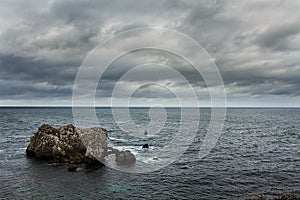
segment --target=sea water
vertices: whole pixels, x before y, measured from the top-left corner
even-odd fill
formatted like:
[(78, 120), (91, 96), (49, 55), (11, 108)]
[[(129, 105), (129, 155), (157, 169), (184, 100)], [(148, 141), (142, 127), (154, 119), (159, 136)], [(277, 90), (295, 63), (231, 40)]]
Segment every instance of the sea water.
[[(0, 198), (19, 199), (142, 199), (246, 199), (262, 195), (272, 197), (282, 193), (294, 193), (300, 196), (300, 108), (229, 108), (222, 133), (215, 147), (205, 158), (199, 159), (197, 154), (207, 132), (211, 111), (207, 108), (200, 109), (199, 127), (193, 141), (181, 157), (171, 164), (156, 171), (143, 174), (125, 173), (108, 167), (92, 168), (80, 167), (76, 173), (68, 172), (66, 166), (53, 166), (41, 161), (26, 158), (25, 151), (31, 135), (36, 132), (39, 126), (45, 123), (55, 127), (73, 123), (72, 108), (0, 108), (0, 165), (1, 169), (0, 174), (1, 185)], [(167, 118), (163, 128), (158, 132), (148, 131), (147, 137), (135, 137), (123, 131), (118, 125), (115, 120), (110, 108), (96, 108), (99, 125), (107, 129), (109, 137), (109, 144), (121, 150), (129, 150), (136, 155), (138, 161), (148, 163), (143, 156), (142, 144), (148, 143), (150, 147), (149, 151), (158, 152), (172, 139), (180, 124), (180, 108), (166, 108)], [(147, 127), (150, 121), (149, 108), (130, 108), (130, 114), (135, 124), (140, 128)]]

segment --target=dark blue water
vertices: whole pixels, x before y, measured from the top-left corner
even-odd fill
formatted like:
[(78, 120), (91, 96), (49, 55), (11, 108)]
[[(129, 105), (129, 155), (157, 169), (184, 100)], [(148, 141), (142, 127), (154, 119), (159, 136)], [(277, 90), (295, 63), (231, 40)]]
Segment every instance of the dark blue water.
[[(210, 109), (201, 109), (201, 118), (198, 132), (191, 147), (174, 163), (158, 171), (145, 174), (134, 174), (121, 172), (105, 167), (97, 169), (83, 168), (75, 173), (67, 172), (66, 166), (51, 166), (46, 163), (26, 158), (24, 153), (33, 132), (43, 123), (47, 123), (56, 127), (74, 122), (73, 121), (71, 108), (0, 108), (0, 127), (1, 131), (0, 142), (0, 177), (1, 183), (0, 198), (9, 199), (136, 199), (144, 198), (149, 199), (245, 199), (262, 195), (272, 197), (282, 193), (294, 193), (300, 196), (300, 109), (290, 108), (228, 109), (225, 125), (220, 139), (215, 147), (205, 159), (197, 160), (198, 150), (206, 133), (210, 117)], [(98, 108), (97, 113), (100, 124), (109, 131), (110, 143), (119, 148), (132, 150), (139, 154), (139, 145), (145, 143), (123, 133), (114, 121), (110, 109)], [(167, 109), (167, 121), (160, 137), (147, 142), (151, 143), (152, 147), (158, 149), (167, 142), (178, 125), (180, 113), (178, 109)], [(143, 126), (149, 122), (148, 109), (131, 109), (130, 113), (135, 122)]]

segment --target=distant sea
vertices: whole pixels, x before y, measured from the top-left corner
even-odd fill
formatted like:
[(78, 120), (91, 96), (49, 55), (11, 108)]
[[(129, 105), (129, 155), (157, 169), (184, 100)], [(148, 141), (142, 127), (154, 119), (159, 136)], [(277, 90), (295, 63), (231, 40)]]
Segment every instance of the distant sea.
[[(200, 160), (197, 157), (199, 148), (207, 130), (210, 118), (210, 108), (200, 108), (200, 120), (199, 129), (193, 143), (179, 159), (170, 165), (155, 172), (144, 174), (134, 174), (122, 172), (106, 167), (97, 168), (81, 168), (76, 172), (68, 172), (66, 166), (51, 166), (44, 162), (26, 158), (25, 151), (31, 135), (36, 132), (39, 126), (46, 123), (56, 127), (73, 123), (72, 108), (7, 108), (1, 107), (0, 112), (0, 169), (0, 199), (139, 199), (246, 199), (259, 196), (274, 197), (282, 193), (293, 193), (300, 196), (300, 108), (228, 108), (223, 131), (217, 144), (207, 157)], [(110, 108), (97, 108), (96, 112), (100, 125), (108, 130), (110, 144), (120, 149), (129, 150), (137, 155), (142, 154), (141, 145), (146, 142), (150, 144), (151, 148), (158, 149), (165, 144), (176, 130), (180, 116), (180, 108), (167, 108), (167, 120), (160, 137), (155, 137), (149, 141), (134, 139), (123, 132), (114, 121)], [(145, 125), (149, 122), (148, 108), (130, 108), (130, 113), (136, 124)]]

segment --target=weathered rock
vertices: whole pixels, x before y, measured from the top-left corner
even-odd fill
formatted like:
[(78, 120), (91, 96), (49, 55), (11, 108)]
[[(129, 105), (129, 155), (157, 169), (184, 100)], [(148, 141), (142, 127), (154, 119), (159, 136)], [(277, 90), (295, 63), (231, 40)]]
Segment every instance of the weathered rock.
[(133, 154), (129, 151), (120, 151), (115, 153), (116, 157), (115, 161), (120, 164), (134, 164), (136, 162), (136, 158), (135, 158), (134, 154)]
[(114, 154), (115, 156), (115, 161), (119, 164), (124, 164), (128, 165), (128, 164), (130, 165), (135, 163), (136, 162), (136, 158), (135, 158), (134, 154), (133, 154), (129, 151), (128, 150), (124, 151), (121, 151), (117, 149), (110, 147), (108, 147), (107, 156)]
[(60, 127), (56, 129), (50, 126), (51, 125), (43, 124), (38, 130), (30, 139), (30, 142), (26, 150), (27, 157), (35, 157), (41, 159), (45, 159), (49, 161), (61, 163), (68, 163), (77, 164), (85, 162), (90, 164), (91, 163), (95, 163), (99, 160), (103, 160), (107, 150), (107, 131), (104, 129), (99, 127), (83, 129), (76, 128), (72, 124)]

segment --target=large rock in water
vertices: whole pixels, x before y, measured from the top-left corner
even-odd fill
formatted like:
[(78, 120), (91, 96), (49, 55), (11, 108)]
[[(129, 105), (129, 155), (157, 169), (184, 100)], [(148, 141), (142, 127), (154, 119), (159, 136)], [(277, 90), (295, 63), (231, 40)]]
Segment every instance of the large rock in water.
[(30, 142), (26, 150), (27, 157), (34, 157), (47, 160), (51, 162), (62, 163), (86, 163), (91, 164), (98, 163), (103, 160), (106, 154), (107, 150), (107, 131), (104, 129), (99, 127), (82, 129), (76, 128), (72, 124), (64, 126), (58, 128), (54, 128), (47, 124), (43, 124), (38, 130), (30, 139)]

